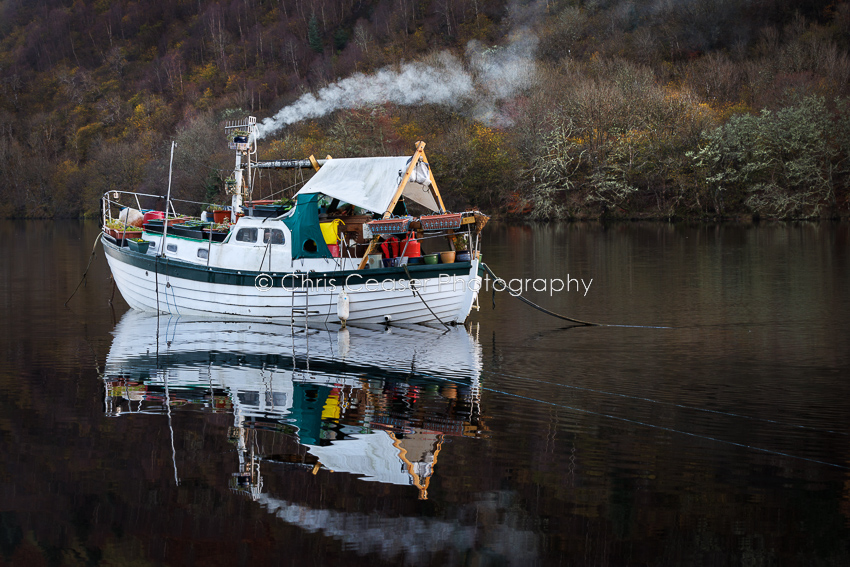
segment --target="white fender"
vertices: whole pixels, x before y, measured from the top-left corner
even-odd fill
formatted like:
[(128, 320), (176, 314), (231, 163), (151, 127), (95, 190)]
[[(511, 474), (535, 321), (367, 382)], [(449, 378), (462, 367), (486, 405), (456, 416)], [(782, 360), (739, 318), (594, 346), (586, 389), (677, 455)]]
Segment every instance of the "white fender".
[(339, 358), (344, 360), (348, 356), (350, 349), (350, 338), (348, 329), (342, 328), (338, 333), (338, 353)]
[(343, 327), (344, 327), (349, 316), (350, 310), (350, 302), (348, 294), (344, 291), (341, 291), (338, 296), (337, 309), (338, 317), (342, 323)]

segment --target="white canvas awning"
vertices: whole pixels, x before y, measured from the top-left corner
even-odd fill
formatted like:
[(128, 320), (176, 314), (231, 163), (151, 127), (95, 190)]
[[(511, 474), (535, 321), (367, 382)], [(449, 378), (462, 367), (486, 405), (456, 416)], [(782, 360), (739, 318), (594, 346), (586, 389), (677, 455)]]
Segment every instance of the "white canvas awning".
[[(389, 207), (403, 177), (409, 166), (410, 156), (399, 157), (345, 158), (328, 160), (304, 186), (297, 194), (321, 193), (376, 213), (383, 214)], [(433, 186), (408, 181), (402, 194), (406, 198), (426, 207), (432, 211), (440, 211)]]

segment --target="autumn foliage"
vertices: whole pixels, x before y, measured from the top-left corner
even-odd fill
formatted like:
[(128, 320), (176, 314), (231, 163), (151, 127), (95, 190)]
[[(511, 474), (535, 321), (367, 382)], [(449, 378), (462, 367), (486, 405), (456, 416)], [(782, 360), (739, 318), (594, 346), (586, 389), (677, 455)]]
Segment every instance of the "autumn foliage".
[[(263, 142), (261, 159), (410, 154), (415, 141), (424, 139), (450, 208), (477, 207), (544, 218), (806, 217), (847, 216), (850, 211), (850, 3), (845, 1), (735, 0), (699, 2), (610, 1), (384, 0), (345, 1), (263, 0), (149, 2), (145, 0), (0, 2), (0, 217), (63, 217), (97, 213), (99, 194), (112, 189), (165, 193), (170, 142), (176, 140), (174, 192), (181, 198), (200, 202), (223, 201), (223, 184), (232, 163), (219, 121), (251, 114), (263, 119), (300, 97), (356, 73), (365, 73), (445, 52), (463, 60), (472, 45), (504, 47), (518, 29), (534, 35), (535, 82), (499, 103), (497, 118), (484, 118), (467, 106), (382, 104), (345, 109), (293, 124)], [(286, 192), (300, 180), (291, 173), (264, 174), (257, 187), (266, 193)]]

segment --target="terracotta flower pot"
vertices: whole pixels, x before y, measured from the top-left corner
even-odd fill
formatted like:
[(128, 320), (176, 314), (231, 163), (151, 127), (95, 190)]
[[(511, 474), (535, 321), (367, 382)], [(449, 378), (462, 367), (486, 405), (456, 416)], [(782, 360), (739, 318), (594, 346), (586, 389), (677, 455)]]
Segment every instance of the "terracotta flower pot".
[(454, 251), (449, 251), (445, 252), (441, 252), (440, 255), (441, 263), (446, 264), (455, 262), (456, 252)]

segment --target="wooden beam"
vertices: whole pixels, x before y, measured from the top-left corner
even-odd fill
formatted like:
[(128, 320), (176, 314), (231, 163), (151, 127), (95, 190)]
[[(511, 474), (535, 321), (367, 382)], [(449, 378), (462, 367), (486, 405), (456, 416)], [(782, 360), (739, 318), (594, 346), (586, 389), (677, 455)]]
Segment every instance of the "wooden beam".
[(401, 196), (406, 185), (412, 173), (420, 158), (424, 153), (425, 142), (419, 141), (417, 143), (417, 147), (416, 151), (411, 159), (411, 162), (400, 183), (393, 198), (383, 216), (383, 218), (390, 218), (393, 210), (397, 202)]
[(320, 165), (312, 153), (308, 158), (312, 165), (315, 171), (317, 171), (320, 169)]
[(368, 257), (372, 251), (379, 240), (381, 236), (375, 235), (372, 239), (369, 244), (365, 253), (358, 267), (358, 270), (363, 270), (368, 261)]
[[(411, 159), (411, 162), (400, 183), (387, 209), (384, 213), (382, 218), (391, 218), (392, 211), (401, 196), (406, 185), (414, 169), (424, 152), (425, 142), (418, 141), (416, 151)], [(369, 245), (357, 269), (362, 270), (368, 262), (368, 257), (372, 250), (379, 240), (381, 236), (374, 236)]]
[[(443, 202), (431, 168), (430, 169), (430, 163), (428, 168), (431, 184), (431, 189), (437, 203), (440, 209), (439, 212), (443, 215), (446, 211), (446, 210)], [(422, 155), (423, 161), (428, 164), (427, 158), (425, 155), (423, 149)]]

